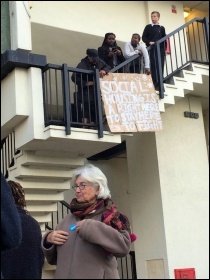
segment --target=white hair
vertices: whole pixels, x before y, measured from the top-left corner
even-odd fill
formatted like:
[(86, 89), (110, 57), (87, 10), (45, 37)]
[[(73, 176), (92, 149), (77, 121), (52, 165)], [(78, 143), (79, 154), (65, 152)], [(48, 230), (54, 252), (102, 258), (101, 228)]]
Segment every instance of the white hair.
[(74, 185), (76, 181), (79, 176), (81, 176), (86, 180), (92, 184), (96, 187), (99, 187), (99, 193), (97, 197), (98, 199), (102, 198), (103, 199), (111, 198), (110, 190), (109, 189), (107, 179), (103, 172), (97, 167), (91, 164), (87, 164), (83, 166), (76, 169), (73, 174), (72, 181)]

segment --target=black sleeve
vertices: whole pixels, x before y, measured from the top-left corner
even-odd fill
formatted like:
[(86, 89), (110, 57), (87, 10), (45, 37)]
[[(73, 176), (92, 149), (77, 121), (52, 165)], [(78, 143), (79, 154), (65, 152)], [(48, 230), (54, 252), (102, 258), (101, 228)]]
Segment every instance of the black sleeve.
[[(87, 83), (87, 77), (84, 81), (84, 75), (81, 73), (79, 73), (73, 72), (71, 78), (71, 79), (75, 84), (80, 86), (85, 87)], [(76, 68), (82, 69), (86, 69), (86, 65), (85, 67), (84, 63), (80, 62), (77, 66)]]
[(100, 59), (107, 63), (108, 63), (110, 59), (113, 59), (108, 56), (109, 52), (109, 50), (103, 47), (99, 47), (98, 50), (98, 54)]
[(117, 48), (121, 51), (121, 55), (118, 56), (118, 59), (120, 63), (124, 62), (125, 60), (122, 49), (119, 47)]
[(111, 67), (105, 63), (106, 62), (100, 59), (99, 64), (99, 71), (102, 70), (106, 71), (107, 74), (111, 69)]
[(20, 244), (22, 237), (21, 221), (20, 220), (19, 214), (17, 210), (11, 190), (3, 174), (1, 174), (1, 251), (12, 249), (16, 247)]
[[(166, 32), (164, 27), (162, 27), (162, 38), (166, 36)], [(164, 43), (164, 48), (166, 51), (167, 47), (167, 40), (165, 40)]]
[(149, 46), (149, 41), (150, 43), (149, 36), (149, 25), (147, 25), (144, 29), (142, 36), (142, 41), (147, 45), (145, 46)]

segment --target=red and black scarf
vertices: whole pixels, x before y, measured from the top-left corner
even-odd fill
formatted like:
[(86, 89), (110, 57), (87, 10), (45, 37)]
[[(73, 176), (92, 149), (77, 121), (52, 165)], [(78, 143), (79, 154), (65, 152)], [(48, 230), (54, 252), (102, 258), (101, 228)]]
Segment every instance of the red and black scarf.
[(78, 217), (83, 218), (88, 214), (90, 214), (95, 210), (102, 208), (102, 207), (106, 209), (102, 212), (101, 221), (108, 225), (109, 225), (117, 230), (126, 230), (130, 233), (131, 233), (130, 224), (128, 218), (124, 215), (119, 212), (111, 199), (99, 199), (95, 201), (97, 202), (91, 203), (78, 203), (75, 197), (71, 202), (70, 205), (70, 210), (72, 214)]

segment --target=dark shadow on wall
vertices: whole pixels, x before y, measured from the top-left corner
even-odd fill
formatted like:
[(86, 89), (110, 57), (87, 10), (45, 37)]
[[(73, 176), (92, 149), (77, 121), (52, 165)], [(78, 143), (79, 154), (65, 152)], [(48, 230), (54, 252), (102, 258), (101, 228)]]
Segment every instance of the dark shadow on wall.
[[(49, 26), (35, 23), (31, 23), (32, 39), (32, 52), (38, 54), (42, 54), (47, 56), (47, 63), (60, 64), (66, 63), (69, 67), (76, 67), (79, 62), (86, 56), (86, 49), (91, 48), (98, 49), (102, 44), (104, 37), (78, 32), (73, 31)], [(117, 40), (118, 45), (123, 49), (125, 42), (119, 41)]]

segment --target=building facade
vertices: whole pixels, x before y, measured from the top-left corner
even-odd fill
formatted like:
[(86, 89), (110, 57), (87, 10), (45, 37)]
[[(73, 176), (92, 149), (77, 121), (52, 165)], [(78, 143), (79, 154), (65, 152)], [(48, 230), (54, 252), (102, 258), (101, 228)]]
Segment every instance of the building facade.
[[(57, 211), (57, 201), (64, 200), (69, 202), (73, 195), (70, 189), (71, 174), (75, 168), (87, 162), (92, 163), (102, 169), (107, 176), (113, 199), (122, 212), (126, 213), (131, 221), (133, 231), (138, 237), (131, 250), (135, 251), (137, 279), (175, 279), (175, 269), (194, 269), (197, 279), (209, 279), (209, 163), (208, 157), (209, 141), (209, 107), (208, 103), (209, 71), (208, 59), (203, 63), (192, 62), (192, 71), (182, 70), (182, 76), (174, 76), (174, 84), (165, 87), (165, 97), (160, 100), (160, 107), (163, 130), (154, 132), (144, 132), (117, 134), (104, 129), (102, 138), (98, 138), (98, 131), (71, 127), (71, 133), (67, 135), (65, 127), (61, 125), (46, 125), (45, 118), (42, 75), (45, 64), (67, 65), (75, 68), (85, 54), (87, 48), (98, 48), (102, 44), (105, 32), (114, 32), (119, 46), (123, 48), (124, 44), (131, 39), (131, 35), (136, 32), (141, 35), (146, 24), (150, 23), (150, 13), (156, 9), (161, 13), (160, 22), (165, 28), (168, 34), (185, 24), (182, 1), (170, 2), (160, 1), (157, 6), (156, 1), (128, 1), (118, 2), (88, 1), (33, 1), (2, 1), (2, 39), (1, 52), (3, 56), (8, 51), (19, 51), (23, 57), (20, 62), (12, 60), (9, 53), (2, 63), (1, 104), (1, 128), (2, 140), (12, 133), (15, 138), (14, 150), (19, 152), (15, 155), (15, 164), (8, 168), (8, 179), (20, 181), (26, 191), (26, 198), (29, 212), (38, 220), (43, 231), (45, 231), (45, 223), (51, 221), (51, 213)], [(127, 146), (120, 154), (114, 153), (109, 157), (93, 157), (105, 151), (109, 151), (124, 142)], [(53, 270), (43, 269), (43, 279), (52, 278)], [(197, 11), (195, 16), (202, 19), (208, 16), (208, 11)], [(198, 118), (185, 117), (184, 112), (198, 113)], [(175, 3), (176, 13), (171, 5)], [(205, 47), (204, 39), (201, 48)]]

